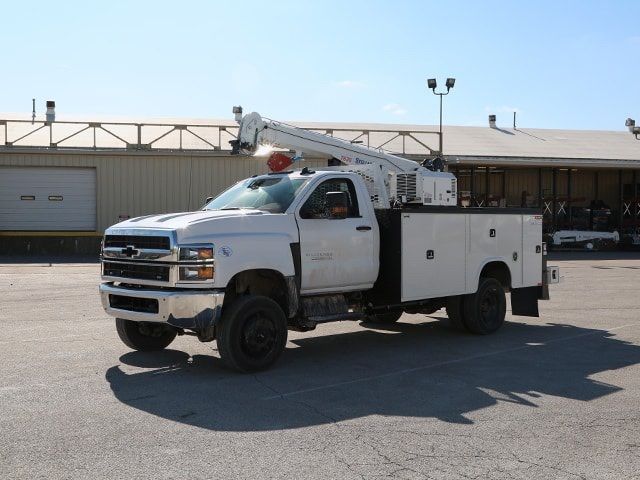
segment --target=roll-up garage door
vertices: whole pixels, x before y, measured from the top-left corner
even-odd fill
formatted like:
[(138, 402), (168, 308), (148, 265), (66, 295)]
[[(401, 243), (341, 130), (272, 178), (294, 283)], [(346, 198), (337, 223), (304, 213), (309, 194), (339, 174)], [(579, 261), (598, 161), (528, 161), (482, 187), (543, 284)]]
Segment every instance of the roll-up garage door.
[(0, 166), (0, 230), (21, 231), (96, 231), (96, 172), (94, 168), (38, 167), (10, 167)]

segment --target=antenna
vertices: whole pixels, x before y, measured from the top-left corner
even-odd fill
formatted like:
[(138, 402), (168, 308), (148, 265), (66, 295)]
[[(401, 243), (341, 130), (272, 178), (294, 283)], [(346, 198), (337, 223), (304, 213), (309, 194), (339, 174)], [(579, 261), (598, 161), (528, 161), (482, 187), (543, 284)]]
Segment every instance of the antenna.
[(32, 124), (34, 124), (36, 115), (36, 110), (35, 103), (36, 99), (34, 98), (32, 98)]
[(513, 129), (516, 129), (516, 113), (518, 112), (514, 111), (513, 114)]

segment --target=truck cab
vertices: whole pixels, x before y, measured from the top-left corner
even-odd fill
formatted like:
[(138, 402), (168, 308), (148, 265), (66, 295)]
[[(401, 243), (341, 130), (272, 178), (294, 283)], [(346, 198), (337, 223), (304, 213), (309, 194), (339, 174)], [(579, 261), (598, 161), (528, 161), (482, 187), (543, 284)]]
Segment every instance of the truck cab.
[[(118, 331), (131, 348), (154, 349), (153, 341), (144, 337), (168, 339), (167, 332), (193, 331), (203, 340), (213, 339), (226, 300), (242, 294), (262, 294), (275, 300), (288, 318), (296, 315), (301, 295), (356, 291), (372, 288), (378, 274), (379, 240), (378, 226), (368, 194), (360, 177), (354, 173), (306, 170), (256, 176), (239, 182), (205, 205), (201, 211), (139, 217), (116, 224), (106, 231), (102, 251), (102, 273), (101, 296), (104, 309), (119, 320)], [(333, 216), (327, 203), (328, 193), (341, 193), (347, 209)]]

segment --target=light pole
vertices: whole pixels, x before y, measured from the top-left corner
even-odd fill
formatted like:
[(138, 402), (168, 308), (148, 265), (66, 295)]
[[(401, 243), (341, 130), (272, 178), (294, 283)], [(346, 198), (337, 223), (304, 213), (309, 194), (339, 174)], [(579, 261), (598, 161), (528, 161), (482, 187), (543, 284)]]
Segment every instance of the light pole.
[(428, 88), (432, 90), (434, 94), (440, 96), (439, 126), (439, 154), (442, 155), (443, 153), (443, 147), (442, 124), (442, 97), (449, 94), (450, 89), (454, 87), (455, 82), (455, 78), (447, 78), (445, 85), (447, 90), (439, 93), (434, 90), (437, 88), (437, 83), (436, 79), (428, 79), (427, 84)]

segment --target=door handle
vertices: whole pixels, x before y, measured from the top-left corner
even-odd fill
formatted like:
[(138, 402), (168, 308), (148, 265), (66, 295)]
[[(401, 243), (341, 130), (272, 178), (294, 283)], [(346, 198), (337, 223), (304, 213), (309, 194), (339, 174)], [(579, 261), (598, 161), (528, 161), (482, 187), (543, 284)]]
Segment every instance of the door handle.
[(370, 226), (363, 225), (356, 227), (356, 230), (361, 231), (368, 231), (372, 229), (372, 227)]

